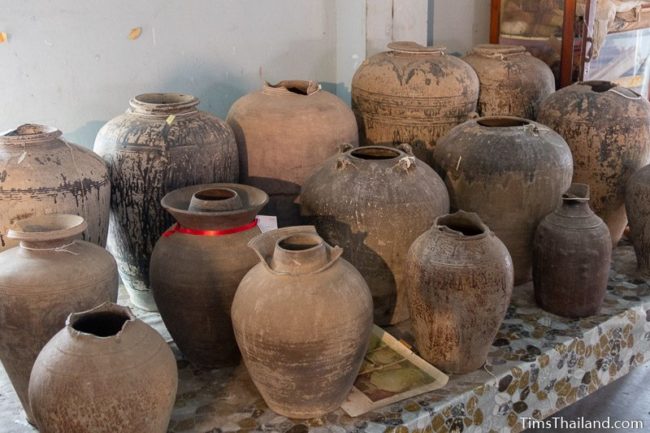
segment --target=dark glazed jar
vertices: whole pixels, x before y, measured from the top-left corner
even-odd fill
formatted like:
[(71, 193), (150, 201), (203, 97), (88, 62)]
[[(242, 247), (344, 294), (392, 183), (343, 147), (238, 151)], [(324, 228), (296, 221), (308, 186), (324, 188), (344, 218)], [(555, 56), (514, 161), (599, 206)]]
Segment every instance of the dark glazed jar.
[(155, 300), (165, 325), (184, 356), (194, 365), (206, 368), (213, 368), (236, 364), (240, 357), (232, 328), (230, 313), (235, 292), (242, 278), (259, 261), (256, 255), (248, 246), (249, 241), (261, 233), (256, 221), (256, 215), (268, 201), (268, 195), (257, 188), (236, 184), (209, 184), (187, 187), (174, 191), (163, 197), (162, 206), (178, 221), (158, 241), (153, 251), (150, 270), (151, 274), (151, 285)]
[(650, 104), (647, 100), (631, 90), (606, 81), (590, 81), (577, 83), (559, 90), (544, 101), (540, 107), (538, 120), (562, 135), (570, 147), (574, 160), (574, 172), (573, 181), (590, 185), (591, 205), (595, 213), (608, 225), (614, 246), (619, 242), (627, 223), (625, 208), (625, 186), (631, 175), (650, 162)]
[(408, 143), (413, 147), (415, 156), (430, 165), (432, 153), (437, 141), (444, 136), (455, 126), (465, 121), (475, 112), (479, 93), (479, 80), (471, 66), (455, 56), (447, 55), (445, 47), (426, 47), (413, 42), (398, 41), (388, 44), (388, 51), (377, 54), (365, 60), (357, 70), (352, 80), (352, 108), (357, 118), (361, 145), (373, 145), (396, 146), (402, 143)]
[(508, 308), (513, 287), (513, 263), (505, 246), (481, 221), (476, 213), (458, 212), (437, 218), (431, 229), (420, 236), (412, 245), (407, 255), (407, 282), (410, 312), (418, 351), (424, 359), (448, 373), (461, 374), (476, 370), (484, 364), (489, 350)]
[(285, 228), (264, 233), (251, 241), (249, 245), (258, 255), (261, 262), (251, 269), (243, 279), (236, 293), (232, 308), (233, 325), (238, 344), (250, 376), (267, 404), (276, 413), (292, 418), (316, 418), (337, 409), (348, 395), (359, 371), (368, 346), (372, 324), (372, 299), (365, 281), (352, 265), (340, 257), (342, 252), (340, 248), (330, 246), (319, 237), (312, 226)]
[(345, 258), (353, 264), (365, 278), (372, 292), (375, 311), (375, 322), (380, 325), (394, 324), (408, 319), (407, 295), (404, 285), (405, 256), (412, 242), (430, 227), (437, 216), (447, 213), (449, 209), (449, 197), (444, 184), (438, 175), (426, 164), (412, 156), (407, 144), (404, 151), (390, 147), (368, 146), (350, 150), (329, 160), (305, 182), (300, 199), (302, 211), (306, 218), (315, 225), (320, 235), (329, 243), (343, 248)]
[(108, 162), (113, 187), (111, 199), (111, 221), (109, 237), (109, 248), (116, 257), (121, 277), (134, 305), (140, 308), (154, 311), (156, 307), (149, 286), (149, 265), (151, 253), (158, 238), (172, 223), (172, 218), (160, 207), (160, 200), (169, 192), (184, 186), (218, 182), (235, 182), (238, 178), (238, 161), (237, 148), (232, 130), (223, 121), (212, 115), (198, 110), (199, 101), (195, 96), (173, 93), (154, 93), (135, 96), (130, 102), (130, 108), (123, 114), (109, 121), (99, 132), (95, 141), (95, 151)]
[(589, 208), (589, 186), (584, 184), (574, 184), (563, 196), (561, 206), (543, 220), (537, 228), (533, 248), (533, 277), (536, 301), (541, 308), (557, 315), (573, 318), (584, 317), (597, 314), (605, 297), (610, 268), (612, 247), (608, 226)]
[(8, 238), (21, 244), (17, 247), (11, 248), (0, 253), (0, 359), (28, 416), (31, 420), (28, 399), (28, 384), (31, 370), (37, 356), (49, 339), (61, 329), (67, 316), (72, 312), (90, 308), (104, 302), (117, 300), (118, 286), (118, 275), (115, 260), (105, 249), (78, 238), (88, 225), (81, 216), (57, 214), (35, 216), (21, 220), (8, 231)]
[(85, 219), (89, 226), (81, 237), (85, 240), (105, 247), (109, 223), (110, 197), (110, 184), (108, 170), (104, 161), (90, 150), (69, 142), (62, 138), (62, 132), (54, 127), (32, 124), (24, 124), (14, 129), (0, 133), (0, 252), (17, 245), (18, 241), (9, 239), (5, 236), (10, 227), (20, 219), (47, 214), (77, 214)]
[(240, 151), (241, 182), (262, 189), (270, 195), (270, 202), (262, 213), (277, 216), (279, 227), (299, 225), (301, 221), (299, 206), (296, 201), (303, 183), (313, 170), (339, 151), (340, 146), (347, 145), (356, 147), (358, 143), (357, 127), (353, 112), (340, 98), (322, 89), (319, 83), (312, 81), (288, 80), (273, 84), (265, 83), (262, 89), (244, 96), (235, 102), (228, 113), (227, 122), (233, 129)]
[(536, 227), (543, 218), (558, 206), (562, 193), (570, 187), (573, 168), (571, 153), (565, 141), (555, 132), (541, 124), (520, 118), (508, 117), (488, 117), (469, 121), (453, 129), (440, 143), (434, 154), (436, 168), (445, 181), (449, 191), (452, 209), (476, 212), (485, 223), (508, 248), (515, 266), (515, 284), (521, 284), (531, 280), (532, 243)]
[(631, 232), (630, 235), (634, 248), (636, 254), (638, 271), (645, 277), (650, 277), (650, 165), (636, 172), (630, 179), (627, 184), (626, 191), (626, 208)]
[(176, 395), (178, 378), (175, 358), (164, 339), (151, 327), (135, 317), (128, 308), (110, 303), (104, 303), (90, 310), (70, 315), (63, 328), (46, 345), (36, 360), (29, 384), (30, 401), (37, 427), (41, 433), (166, 433)]

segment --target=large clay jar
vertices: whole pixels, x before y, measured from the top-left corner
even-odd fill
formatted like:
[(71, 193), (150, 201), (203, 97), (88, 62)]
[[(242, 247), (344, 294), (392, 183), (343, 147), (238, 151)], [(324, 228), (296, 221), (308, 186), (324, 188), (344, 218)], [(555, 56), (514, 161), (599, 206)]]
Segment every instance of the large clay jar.
[(316, 81), (288, 80), (272, 85), (266, 82), (262, 89), (244, 96), (235, 102), (228, 113), (227, 121), (234, 131), (239, 149), (241, 182), (262, 189), (270, 195), (270, 201), (263, 213), (277, 216), (279, 227), (301, 224), (299, 205), (295, 202), (302, 184), (309, 174), (327, 159), (337, 153), (340, 146), (358, 146), (358, 135), (356, 122), (353, 112), (341, 99), (322, 89)]
[(397, 145), (401, 143), (412, 144), (416, 157), (431, 164), (431, 153), (438, 139), (446, 135), (451, 128), (465, 121), (475, 112), (479, 93), (479, 81), (475, 72), (467, 63), (457, 57), (446, 55), (445, 48), (422, 46), (413, 42), (393, 42), (388, 45), (389, 51), (376, 54), (363, 62), (352, 79), (352, 107), (357, 117), (361, 145)]
[(538, 305), (545, 310), (561, 316), (576, 318), (589, 316), (598, 313), (606, 293), (610, 267), (612, 247), (610, 234), (607, 225), (589, 208), (589, 186), (584, 184), (574, 184), (562, 197), (562, 204), (552, 213), (545, 217), (538, 227), (535, 235), (533, 249), (533, 276), (535, 296)]
[(513, 259), (515, 270), (515, 284), (523, 284), (531, 279), (532, 242), (537, 226), (542, 219), (556, 208), (563, 193), (570, 187), (573, 167), (570, 149), (560, 135), (545, 126), (525, 119), (509, 117), (489, 117), (469, 121), (455, 128), (439, 144), (434, 156), (439, 174), (445, 179), (450, 195), (452, 209), (476, 212), (485, 223), (507, 247)]
[(93, 152), (63, 139), (62, 132), (55, 128), (42, 125), (26, 124), (0, 134), (0, 216), (0, 252), (17, 245), (17, 241), (13, 241), (6, 236), (7, 231), (17, 220), (36, 215), (63, 213), (80, 215), (87, 221), (89, 226), (82, 236), (84, 240), (103, 246), (105, 245), (109, 225), (110, 185), (108, 170), (105, 163)]
[(479, 77), (480, 89), (478, 104), (478, 111), (481, 116), (514, 116), (535, 120), (539, 104), (555, 90), (555, 79), (553, 73), (547, 64), (533, 56), (522, 46), (490, 44), (477, 45), (463, 60), (473, 67)]
[(329, 243), (343, 247), (345, 258), (359, 270), (367, 282), (373, 295), (375, 322), (381, 326), (400, 322), (408, 318), (408, 306), (406, 290), (404, 285), (406, 253), (414, 240), (429, 228), (437, 216), (447, 213), (449, 209), (449, 197), (443, 181), (430, 167), (410, 154), (397, 149), (377, 146), (369, 146), (347, 151), (329, 160), (305, 182), (301, 196), (302, 212), (316, 227), (320, 235)]
[(372, 326), (372, 299), (365, 281), (352, 265), (340, 257), (342, 252), (339, 247), (332, 247), (319, 237), (313, 227), (302, 226), (281, 229), (265, 233), (252, 240), (249, 245), (258, 255), (261, 262), (251, 269), (241, 281), (233, 302), (232, 315), (234, 330), (244, 361), (252, 379), (268, 406), (277, 413), (292, 418), (315, 418), (337, 409), (347, 396), (357, 375), (366, 352)]
[(261, 233), (255, 218), (257, 213), (269, 200), (265, 192), (253, 187), (235, 184), (210, 184), (183, 188), (167, 194), (162, 201), (162, 206), (173, 215), (177, 223), (164, 233), (154, 248), (151, 261), (151, 285), (156, 303), (166, 327), (184, 356), (194, 365), (211, 368), (235, 364), (239, 361), (239, 353), (233, 332), (230, 314), (233, 297), (242, 278), (259, 261), (256, 255), (247, 245), (250, 240)]
[(8, 249), (0, 254), (0, 359), (30, 420), (31, 418), (27, 395), (30, 373), (37, 355), (52, 336), (58, 332), (71, 312), (91, 308), (103, 302), (117, 300), (118, 278), (115, 260), (104, 248), (78, 239), (87, 226), (82, 217), (75, 215), (42, 215), (21, 220), (10, 229), (7, 235), (9, 239), (20, 242), (20, 246)]
[(412, 323), (418, 351), (423, 358), (446, 372), (460, 374), (475, 370), (482, 366), (508, 307), (513, 287), (513, 263), (505, 246), (480, 219), (476, 213), (459, 212), (437, 218), (432, 228), (420, 236), (412, 245), (407, 256), (407, 283)]
[(178, 378), (175, 358), (169, 346), (155, 330), (134, 316), (128, 308), (110, 303), (104, 303), (88, 311), (71, 314), (62, 329), (49, 341), (37, 358), (29, 384), (30, 401), (37, 427), (41, 433), (166, 433), (176, 395)]
[(109, 121), (99, 132), (95, 141), (95, 149), (109, 164), (113, 189), (111, 199), (111, 222), (108, 244), (117, 260), (120, 275), (134, 305), (147, 310), (157, 309), (149, 287), (149, 265), (151, 253), (158, 238), (173, 222), (171, 216), (161, 208), (160, 201), (168, 192), (188, 185), (218, 182), (235, 182), (238, 177), (238, 162), (237, 149), (232, 130), (223, 121), (208, 113), (197, 110), (198, 99), (190, 95), (167, 93), (163, 94), (145, 94), (134, 97), (130, 102), (130, 108), (123, 114)]
[(629, 220), (630, 232), (630, 237), (633, 244), (637, 259), (638, 271), (646, 277), (650, 276), (650, 165), (643, 168), (632, 175), (627, 184), (626, 191), (626, 209)]
[(625, 184), (634, 172), (650, 162), (650, 103), (633, 91), (609, 82), (599, 81), (579, 83), (566, 87), (553, 94), (542, 103), (538, 117), (539, 122), (552, 128), (565, 138), (571, 149), (574, 160), (574, 173), (573, 182), (589, 184), (591, 193), (591, 205), (595, 213), (605, 221), (609, 228), (613, 245), (618, 243), (626, 226), (627, 220), (625, 209)]

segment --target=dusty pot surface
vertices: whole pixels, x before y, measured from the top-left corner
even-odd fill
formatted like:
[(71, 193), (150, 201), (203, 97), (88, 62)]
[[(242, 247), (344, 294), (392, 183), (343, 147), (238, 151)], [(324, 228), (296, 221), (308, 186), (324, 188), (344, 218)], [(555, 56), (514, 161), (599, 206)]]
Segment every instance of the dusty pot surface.
[(466, 120), (475, 111), (479, 94), (479, 80), (472, 67), (457, 57), (446, 55), (444, 47), (427, 47), (411, 42), (393, 42), (388, 45), (389, 51), (376, 54), (363, 62), (352, 79), (352, 107), (357, 117), (361, 145), (397, 145), (403, 143), (412, 144), (416, 157), (431, 164), (431, 154), (438, 139), (446, 135), (450, 129)]
[(630, 236), (636, 253), (638, 269), (640, 273), (647, 277), (650, 276), (650, 166), (646, 166), (634, 174), (627, 183), (626, 192), (626, 207), (629, 224), (631, 231)]
[(289, 80), (273, 84), (265, 83), (262, 89), (244, 96), (235, 102), (229, 111), (227, 122), (232, 127), (239, 146), (241, 182), (262, 189), (270, 195), (270, 202), (262, 213), (277, 216), (279, 227), (301, 224), (299, 206), (295, 201), (300, 192), (300, 187), (311, 172), (328, 158), (336, 154), (341, 145), (358, 146), (358, 135), (356, 122), (353, 112), (340, 98), (322, 89), (318, 83), (313, 81)]
[(18, 241), (9, 239), (5, 236), (10, 227), (20, 219), (38, 215), (62, 213), (80, 215), (89, 223), (82, 236), (84, 240), (103, 246), (105, 246), (109, 223), (110, 184), (107, 165), (93, 152), (63, 139), (61, 130), (44, 125), (26, 124), (0, 134), (0, 210), (0, 252), (17, 245)]
[(477, 214), (461, 211), (437, 218), (432, 228), (420, 236), (412, 245), (407, 255), (407, 284), (412, 324), (419, 353), (427, 361), (449, 373), (463, 374), (480, 368), (485, 362), (489, 350), (507, 310), (512, 292), (514, 274), (512, 260), (505, 246), (481, 221)]
[(539, 104), (547, 97), (555, 91), (555, 79), (553, 73), (547, 64), (533, 56), (522, 46), (490, 44), (483, 44), (477, 46), (463, 59), (472, 66), (478, 76), (480, 84), (480, 90), (478, 104), (478, 111), (481, 116), (512, 116), (535, 120)]
[(37, 358), (29, 384), (30, 401), (37, 427), (41, 433), (166, 433), (176, 395), (177, 385), (176, 361), (172, 352), (162, 337), (152, 328), (134, 316), (128, 308), (110, 303), (104, 303), (88, 311), (71, 314), (62, 329), (49, 341)]
[(109, 248), (117, 259), (120, 275), (135, 306), (154, 311), (156, 307), (149, 286), (149, 265), (151, 253), (158, 238), (173, 222), (172, 218), (160, 205), (161, 199), (169, 192), (184, 186), (217, 182), (235, 182), (238, 177), (238, 161), (237, 148), (232, 130), (223, 121), (208, 113), (197, 110), (198, 99), (190, 95), (171, 93), (154, 93), (135, 96), (130, 102), (130, 108), (123, 114), (109, 121), (99, 132), (95, 141), (95, 150), (108, 162), (113, 187), (111, 199), (111, 221), (109, 237)]
[(267, 404), (276, 413), (292, 418), (316, 418), (338, 408), (350, 391), (366, 352), (372, 326), (372, 298), (363, 278), (350, 263), (340, 257), (342, 252), (339, 247), (332, 247), (316, 234), (314, 227), (302, 226), (281, 229), (265, 233), (252, 240), (249, 245), (258, 254), (260, 262), (246, 274), (236, 293), (232, 308), (232, 316), (235, 333), (244, 361), (253, 381)]
[(373, 295), (376, 324), (383, 325), (398, 323), (408, 318), (407, 296), (404, 281), (405, 256), (412, 242), (430, 227), (437, 216), (447, 213), (449, 209), (449, 197), (444, 184), (438, 175), (426, 164), (411, 155), (407, 144), (404, 152), (398, 149), (376, 146), (363, 147), (350, 150), (330, 159), (305, 182), (301, 196), (302, 212), (328, 243), (343, 247), (344, 257), (354, 265), (364, 277)]
[(515, 266), (515, 284), (523, 284), (531, 279), (532, 242), (538, 223), (556, 208), (562, 194), (570, 186), (573, 167), (571, 153), (565, 141), (557, 133), (542, 125), (525, 119), (509, 117), (488, 117), (469, 121), (455, 128), (440, 143), (434, 154), (436, 168), (447, 184), (451, 200), (452, 209), (460, 209), (477, 213), (509, 250)]
[(564, 137), (572, 151), (574, 162), (574, 182), (589, 184), (591, 192), (591, 205), (595, 213), (607, 223), (614, 246), (618, 243), (626, 226), (627, 220), (625, 209), (625, 185), (633, 173), (650, 162), (650, 103), (644, 98), (630, 90), (605, 81), (589, 81), (575, 84), (564, 88), (547, 98), (540, 107), (538, 120), (556, 131)]
[(91, 308), (103, 302), (117, 300), (118, 278), (115, 260), (105, 249), (79, 239), (87, 226), (82, 217), (75, 215), (58, 214), (36, 216), (21, 220), (10, 229), (7, 236), (13, 241), (20, 242), (20, 246), (8, 249), (0, 253), (0, 345), (0, 358), (27, 414), (31, 418), (27, 397), (28, 383), (33, 364), (38, 354), (51, 337), (58, 332), (71, 312)]
[(533, 247), (533, 278), (536, 301), (541, 308), (558, 315), (575, 318), (597, 314), (602, 304), (606, 291), (611, 261), (611, 239), (607, 225), (589, 208), (589, 186), (584, 184), (574, 184), (562, 197), (562, 204), (552, 213), (545, 217), (538, 227), (535, 235)]
[(150, 270), (151, 274), (150, 280), (155, 300), (165, 325), (184, 356), (194, 365), (210, 368), (236, 364), (240, 356), (234, 336), (230, 314), (232, 299), (243, 276), (259, 261), (255, 253), (247, 246), (249, 241), (261, 233), (255, 218), (260, 209), (268, 202), (268, 195), (257, 188), (236, 184), (209, 184), (182, 188), (165, 195), (161, 205), (178, 220), (158, 241), (153, 251)]

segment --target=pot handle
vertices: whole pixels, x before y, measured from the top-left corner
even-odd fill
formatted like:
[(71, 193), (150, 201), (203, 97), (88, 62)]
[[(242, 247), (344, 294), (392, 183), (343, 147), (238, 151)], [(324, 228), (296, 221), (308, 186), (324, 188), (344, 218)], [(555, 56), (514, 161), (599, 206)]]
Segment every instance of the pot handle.
[(416, 168), (416, 158), (413, 156), (406, 156), (401, 158), (400, 158), (398, 162), (393, 166), (393, 170), (399, 171), (407, 174), (412, 171)]
[(480, 116), (477, 111), (473, 111), (469, 113), (468, 112), (467, 119), (470, 120), (474, 120), (480, 118)]
[(338, 147), (338, 152), (340, 153), (344, 153), (349, 151), (358, 147), (358, 146), (348, 142), (343, 142), (345, 143), (339, 143), (337, 147)]
[(336, 167), (337, 171), (341, 171), (347, 169), (348, 167), (353, 168), (358, 168), (356, 166), (350, 158), (346, 155), (340, 155), (337, 159), (336, 163)]
[(413, 150), (411, 145), (408, 143), (402, 143), (398, 145), (397, 148), (398, 149), (410, 156), (414, 156)]

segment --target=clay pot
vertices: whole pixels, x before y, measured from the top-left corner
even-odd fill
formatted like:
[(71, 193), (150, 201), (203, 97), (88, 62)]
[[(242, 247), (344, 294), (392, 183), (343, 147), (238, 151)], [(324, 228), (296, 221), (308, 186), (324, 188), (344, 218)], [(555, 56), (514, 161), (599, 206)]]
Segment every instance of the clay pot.
[(249, 241), (260, 233), (255, 216), (268, 201), (267, 194), (256, 188), (235, 184), (210, 184), (182, 188), (165, 195), (161, 204), (178, 221), (158, 241), (153, 251), (150, 269), (151, 275), (150, 280), (155, 300), (165, 325), (184, 356), (193, 364), (201, 367), (210, 368), (236, 364), (240, 356), (234, 336), (230, 314), (232, 299), (242, 278), (259, 261), (255, 253), (247, 246)]
[(105, 301), (117, 301), (118, 275), (115, 261), (105, 249), (78, 239), (88, 226), (82, 217), (74, 215), (42, 215), (20, 220), (8, 232), (7, 237), (16, 242), (20, 242), (20, 246), (8, 249), (0, 253), (0, 342), (0, 358), (29, 419), (31, 418), (27, 396), (28, 383), (33, 364), (38, 354), (51, 337), (62, 328), (68, 313), (93, 307)]
[(262, 213), (277, 216), (279, 227), (301, 224), (299, 206), (295, 201), (300, 192), (300, 187), (309, 174), (327, 159), (337, 153), (341, 145), (358, 146), (357, 127), (353, 112), (341, 99), (322, 89), (318, 83), (313, 81), (289, 80), (272, 85), (266, 82), (262, 89), (244, 96), (235, 102), (228, 113), (227, 122), (233, 129), (239, 147), (241, 182), (262, 189), (270, 195), (270, 202)]
[(117, 259), (120, 275), (134, 305), (145, 310), (155, 310), (156, 308), (149, 286), (149, 265), (151, 253), (158, 238), (173, 222), (172, 217), (160, 207), (160, 201), (168, 192), (189, 185), (217, 182), (232, 182), (238, 179), (238, 159), (236, 145), (232, 131), (223, 121), (208, 113), (196, 110), (199, 100), (193, 96), (173, 93), (139, 95), (130, 100), (130, 108), (123, 114), (109, 121), (99, 132), (95, 141), (95, 149), (109, 164), (113, 189), (111, 200), (111, 219), (109, 247)]
[(629, 220), (630, 232), (630, 238), (633, 244), (637, 259), (637, 267), (639, 272), (645, 276), (650, 276), (650, 166), (646, 166), (630, 177), (626, 187), (626, 209)]
[(438, 172), (445, 180), (450, 194), (452, 209), (461, 209), (477, 213), (509, 250), (515, 266), (515, 284), (523, 284), (531, 279), (532, 242), (536, 228), (540, 221), (558, 206), (562, 193), (570, 187), (573, 167), (571, 153), (565, 141), (557, 133), (542, 125), (525, 119), (509, 117), (489, 117), (469, 121), (455, 128), (439, 144), (434, 155)]
[(177, 390), (177, 370), (174, 355), (164, 339), (152, 328), (134, 316), (128, 308), (110, 303), (105, 303), (88, 311), (71, 314), (65, 323), (65, 328), (59, 331), (47, 344), (37, 358), (29, 384), (30, 401), (36, 423), (41, 433), (166, 433)]
[(476, 370), (482, 366), (508, 307), (513, 287), (513, 262), (505, 246), (480, 219), (477, 214), (461, 211), (437, 218), (432, 228), (417, 238), (409, 250), (407, 257), (407, 282), (411, 321), (419, 354), (426, 360), (446, 372), (461, 374)]
[(6, 234), (9, 228), (18, 220), (37, 215), (61, 213), (81, 215), (90, 225), (81, 237), (85, 240), (103, 246), (105, 246), (109, 222), (110, 183), (106, 164), (93, 152), (63, 139), (62, 132), (55, 128), (42, 125), (26, 124), (0, 134), (0, 210), (0, 252), (19, 244), (7, 238)]
[(536, 301), (541, 308), (557, 315), (574, 318), (590, 316), (598, 313), (606, 293), (611, 261), (611, 239), (607, 225), (589, 208), (589, 186), (584, 184), (574, 184), (562, 197), (562, 204), (552, 213), (545, 217), (538, 227), (535, 235), (533, 247), (533, 277)]
[(469, 65), (457, 57), (446, 55), (444, 47), (425, 47), (413, 42), (393, 42), (388, 45), (389, 51), (376, 54), (363, 62), (352, 79), (352, 108), (357, 116), (361, 145), (396, 145), (407, 142), (412, 145), (416, 157), (431, 164), (432, 152), (438, 140), (445, 135), (455, 126), (467, 120), (476, 109), (479, 92), (479, 83), (477, 75)]
[(406, 145), (405, 152), (394, 148), (371, 146), (350, 150), (329, 160), (305, 182), (301, 196), (301, 207), (303, 213), (328, 243), (343, 247), (344, 257), (361, 272), (369, 286), (373, 296), (375, 322), (381, 326), (405, 321), (408, 317), (408, 306), (404, 277), (405, 255), (413, 241), (430, 227), (437, 216), (447, 213), (449, 209), (449, 197), (444, 184), (437, 174), (428, 166), (408, 153), (411, 149)]
[(625, 186), (632, 173), (650, 162), (650, 103), (633, 91), (609, 82), (599, 81), (589, 81), (568, 86), (553, 94), (542, 103), (538, 117), (539, 121), (555, 130), (564, 137), (572, 151), (575, 166), (573, 181), (588, 184), (591, 192), (591, 205), (595, 213), (605, 221), (609, 228), (613, 244), (617, 244), (621, 237), (627, 222), (624, 204), (625, 198)]
[(338, 247), (332, 247), (319, 237), (313, 227), (302, 226), (280, 229), (265, 233), (252, 240), (249, 245), (258, 255), (261, 262), (251, 269), (241, 281), (233, 302), (232, 315), (234, 330), (244, 361), (252, 379), (268, 406), (277, 413), (292, 418), (315, 418), (337, 409), (347, 396), (358, 373), (368, 345), (372, 323), (372, 299), (365, 281), (352, 265), (340, 257), (342, 250)]
[(463, 59), (474, 68), (478, 76), (480, 84), (480, 90), (478, 104), (478, 111), (481, 116), (514, 116), (535, 120), (539, 104), (555, 90), (555, 79), (553, 73), (548, 65), (532, 55), (522, 46), (490, 44), (483, 44), (477, 46)]

